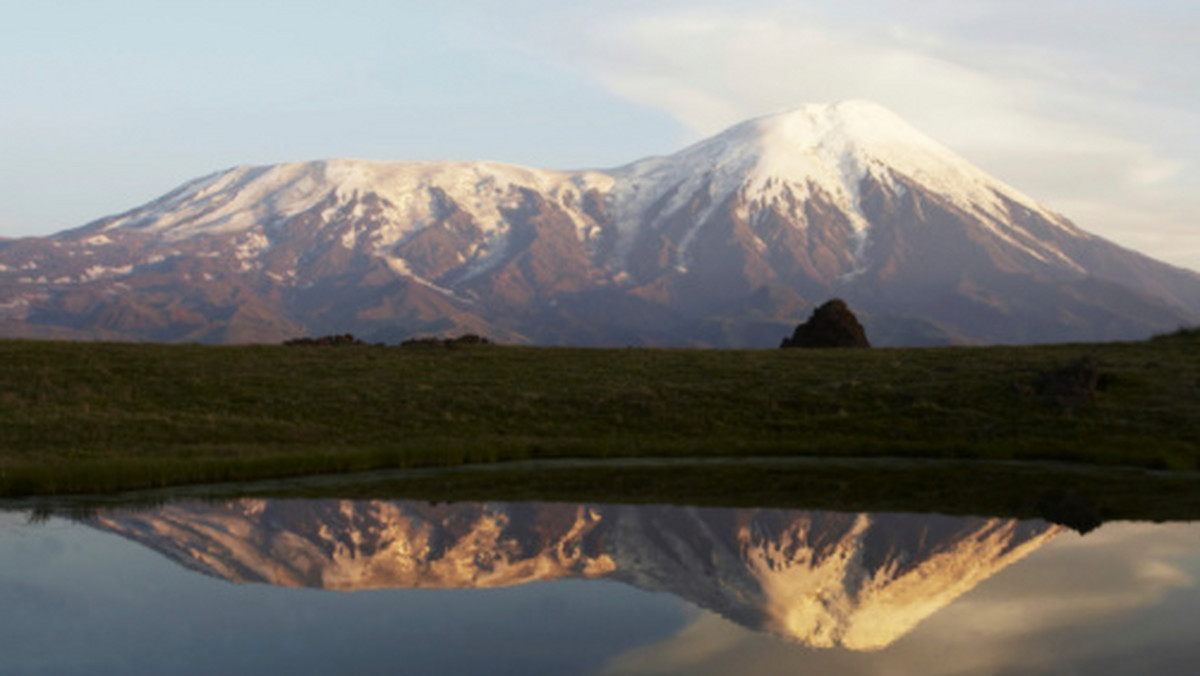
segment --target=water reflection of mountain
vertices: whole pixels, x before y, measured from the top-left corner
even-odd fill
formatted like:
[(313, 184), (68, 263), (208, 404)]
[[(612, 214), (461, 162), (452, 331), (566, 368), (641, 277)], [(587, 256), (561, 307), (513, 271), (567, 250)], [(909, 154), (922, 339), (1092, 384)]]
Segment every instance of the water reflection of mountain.
[(867, 650), (885, 647), (955, 598), (1051, 539), (1060, 529), (1045, 522), (900, 514), (855, 514), (771, 510), (547, 504), (291, 501), (240, 500), (224, 504), (180, 503), (145, 512), (115, 511), (95, 517), (90, 524), (137, 541), (196, 571), (231, 581), (345, 590), (388, 587), (459, 588), (505, 586), (566, 577), (616, 579), (647, 590), (667, 591), (751, 628), (770, 632), (813, 646)]

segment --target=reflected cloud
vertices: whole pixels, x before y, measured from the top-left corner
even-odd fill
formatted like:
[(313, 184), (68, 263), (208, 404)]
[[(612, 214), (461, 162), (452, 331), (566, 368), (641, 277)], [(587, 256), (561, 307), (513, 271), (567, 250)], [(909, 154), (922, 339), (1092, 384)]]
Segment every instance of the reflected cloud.
[[(89, 524), (145, 545), (189, 569), (229, 581), (349, 591), (376, 588), (488, 588), (567, 578), (617, 580), (648, 591), (665, 591), (753, 631), (772, 634), (812, 647), (875, 651), (888, 647), (970, 590), (1060, 534), (1061, 528), (1039, 521), (896, 514), (852, 514), (783, 510), (551, 504), (464, 503), (435, 505), (420, 502), (268, 500), (241, 500), (221, 504), (179, 503), (148, 511), (111, 511), (88, 520)], [(738, 641), (710, 637), (711, 620), (703, 619), (679, 637), (682, 653), (736, 651)], [(1148, 568), (1147, 579), (1178, 581), (1177, 571)]]
[(646, 674), (787, 674), (802, 665), (805, 672), (936, 676), (946, 674), (1086, 673), (1103, 675), (1133, 673), (1192, 673), (1196, 656), (1195, 624), (1200, 615), (1194, 593), (1200, 561), (1195, 545), (1196, 527), (1189, 525), (1109, 524), (1086, 536), (1064, 533), (1017, 567), (999, 573), (883, 650), (871, 652), (808, 650), (802, 654), (711, 615), (702, 616), (663, 643), (635, 648), (613, 659), (604, 672), (608, 676)]

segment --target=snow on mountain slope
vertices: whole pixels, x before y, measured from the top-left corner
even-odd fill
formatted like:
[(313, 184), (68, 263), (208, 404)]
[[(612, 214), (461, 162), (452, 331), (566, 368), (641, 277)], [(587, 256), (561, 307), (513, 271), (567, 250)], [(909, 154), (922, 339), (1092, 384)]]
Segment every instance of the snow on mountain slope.
[(997, 191), (1028, 207), (1049, 215), (1034, 201), (990, 177), (933, 140), (924, 135), (881, 106), (863, 101), (851, 101), (830, 105), (812, 105), (744, 122), (668, 157), (642, 160), (615, 171), (623, 180), (616, 201), (631, 213), (645, 213), (669, 191), (682, 196), (708, 181), (714, 204), (738, 192), (748, 204), (763, 204), (779, 199), (784, 185), (797, 190), (796, 197), (805, 198), (814, 190), (822, 191), (843, 206), (856, 208), (859, 184), (870, 172), (884, 178), (892, 171), (906, 175), (966, 208), (998, 208)]
[(195, 180), (143, 207), (105, 221), (99, 232), (127, 228), (158, 236), (167, 243), (198, 236), (238, 233), (262, 224), (285, 220), (319, 206), (324, 217), (367, 193), (383, 198), (388, 227), (374, 242), (382, 250), (428, 224), (433, 207), (426, 197), (431, 189), (441, 190), (490, 236), (504, 229), (502, 209), (516, 207), (515, 187), (535, 191), (571, 208), (579, 195), (593, 189), (606, 196), (619, 231), (625, 236), (641, 227), (654, 227), (654, 220), (678, 211), (686, 200), (703, 191), (710, 207), (695, 220), (701, 224), (714, 208), (736, 194), (747, 213), (781, 203), (786, 189), (801, 202), (817, 191), (847, 213), (863, 237), (871, 227), (861, 211), (859, 190), (862, 180), (871, 175), (896, 188), (892, 175), (904, 175), (965, 209), (992, 216), (1006, 209), (1001, 196), (1071, 231), (1075, 230), (1030, 198), (992, 178), (915, 129), (881, 106), (859, 100), (830, 105), (812, 105), (746, 122), (666, 158), (651, 158), (611, 171), (557, 172), (489, 162), (408, 163), (338, 160), (236, 168)]
[[(884, 565), (873, 569), (864, 563), (867, 548), (878, 545), (866, 542), (869, 528), (887, 533), (890, 518), (876, 519), (861, 514), (836, 554), (811, 562), (808, 574), (798, 572), (794, 556), (786, 556), (792, 544), (787, 540), (749, 550), (748, 565), (760, 580), (769, 603), (767, 613), (779, 634), (804, 637), (804, 643), (819, 647), (841, 646), (863, 651), (884, 649), (914, 629), (917, 625), (1000, 571), (1041, 547), (1060, 531), (1053, 527), (1038, 528), (1012, 520), (992, 519), (972, 523), (962, 520), (953, 536), (931, 542), (925, 551), (912, 547), (913, 543), (903, 542)], [(937, 518), (927, 517), (932, 526)], [(922, 517), (908, 517), (918, 523)]]
[(473, 215), (485, 232), (492, 232), (504, 222), (499, 210), (512, 204), (514, 187), (527, 188), (563, 201), (591, 189), (607, 190), (613, 181), (600, 172), (557, 172), (489, 162), (391, 162), (348, 160), (328, 160), (313, 162), (235, 168), (192, 181), (154, 202), (103, 222), (100, 232), (128, 228), (158, 235), (165, 241), (176, 241), (196, 236), (236, 233), (264, 223), (284, 220), (320, 206), (326, 216), (363, 195), (374, 194), (385, 200), (394, 228), (380, 245), (394, 244), (405, 234), (420, 227), (431, 215), (431, 204), (425, 197), (431, 189), (443, 190), (450, 199)]
[(87, 522), (152, 548), (185, 567), (229, 581), (342, 590), (377, 588), (486, 588), (565, 578), (610, 578), (652, 591), (665, 591), (752, 628), (812, 646), (870, 650), (886, 647), (955, 599), (1053, 539), (1062, 529), (1042, 522), (962, 517), (644, 506), (478, 503), (367, 502), (245, 499), (223, 504), (175, 504), (146, 511), (102, 513)]
[(847, 215), (855, 231), (857, 248), (865, 245), (871, 226), (861, 207), (862, 182), (871, 177), (897, 193), (905, 189), (896, 179), (906, 177), (961, 209), (980, 216), (995, 234), (1043, 259), (1047, 255), (1077, 266), (1058, 250), (1035, 251), (1031, 243), (1037, 240), (1023, 232), (1014, 237), (1009, 219), (1009, 203), (1021, 206), (1074, 236), (1083, 233), (1024, 194), (990, 176), (914, 128), (883, 107), (867, 101), (848, 101), (830, 105), (816, 104), (747, 121), (670, 156), (639, 161), (612, 172), (617, 179), (612, 202), (623, 234), (642, 226), (650, 226), (681, 209), (699, 193), (708, 206), (694, 219), (695, 228), (685, 239), (684, 250), (694, 234), (721, 204), (734, 197), (739, 201), (739, 215), (750, 218), (763, 211), (820, 196)]

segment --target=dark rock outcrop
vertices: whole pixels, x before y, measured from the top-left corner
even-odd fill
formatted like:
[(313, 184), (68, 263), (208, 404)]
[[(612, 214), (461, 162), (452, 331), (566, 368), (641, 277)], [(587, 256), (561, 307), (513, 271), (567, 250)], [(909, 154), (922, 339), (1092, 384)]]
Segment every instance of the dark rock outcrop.
[(1068, 491), (1050, 494), (1043, 496), (1038, 505), (1038, 512), (1045, 520), (1069, 527), (1083, 535), (1102, 525), (1103, 519), (1100, 506), (1087, 496), (1083, 496), (1077, 493)]
[(283, 345), (288, 346), (311, 346), (330, 347), (358, 345), (364, 345), (368, 344), (352, 335), (348, 333), (347, 334), (323, 336), (318, 338), (304, 337), (291, 339), (284, 341)]
[(780, 348), (866, 348), (870, 347), (865, 331), (853, 313), (842, 299), (832, 299), (816, 309), (808, 320), (797, 327), (791, 338), (785, 338), (781, 344)]
[(480, 336), (476, 334), (466, 334), (452, 338), (439, 338), (435, 337), (415, 338), (406, 340), (401, 343), (401, 347), (453, 347), (467, 345), (487, 345), (492, 344), (492, 341), (485, 337)]

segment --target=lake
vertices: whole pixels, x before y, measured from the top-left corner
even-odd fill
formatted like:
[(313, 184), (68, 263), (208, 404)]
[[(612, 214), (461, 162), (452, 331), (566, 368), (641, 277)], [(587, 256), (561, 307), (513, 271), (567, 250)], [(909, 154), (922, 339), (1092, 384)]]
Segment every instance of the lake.
[(911, 514), (544, 503), (450, 503), (277, 499), (172, 502), (153, 508), (114, 507), (71, 518), (39, 517), (17, 507), (0, 513), (0, 674), (748, 674), (841, 673), (864, 674), (1200, 673), (1200, 525), (1110, 522), (1085, 535), (1045, 521)]

